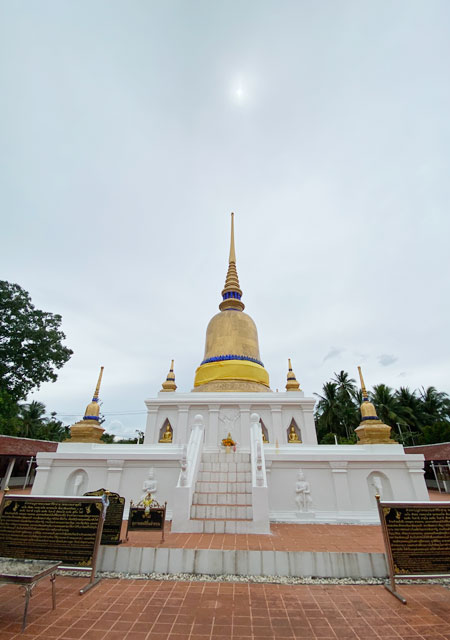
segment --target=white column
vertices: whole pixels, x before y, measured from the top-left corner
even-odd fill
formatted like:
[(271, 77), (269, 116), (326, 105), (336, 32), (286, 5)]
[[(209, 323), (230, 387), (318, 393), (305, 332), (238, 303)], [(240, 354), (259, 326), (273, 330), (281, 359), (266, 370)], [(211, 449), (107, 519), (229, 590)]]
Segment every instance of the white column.
[[(49, 458), (45, 457), (45, 453), (37, 453), (36, 458), (37, 465), (35, 478), (32, 489), (32, 494), (37, 495), (45, 495), (47, 492), (47, 487), (53, 462), (53, 458)], [(61, 490), (62, 495), (63, 490)]]
[(343, 512), (351, 511), (352, 507), (351, 503), (347, 469), (348, 463), (345, 461), (330, 461), (329, 463), (332, 473), (332, 478), (335, 495), (336, 507), (337, 511), (345, 511)]
[(239, 405), (240, 413), (240, 431), (241, 429), (240, 437), (240, 444), (242, 449), (246, 450), (250, 450), (250, 407), (247, 405)]
[(150, 406), (148, 409), (147, 422), (146, 426), (146, 430), (144, 438), (144, 444), (152, 444), (158, 442), (159, 438), (158, 439), (158, 434), (155, 433), (156, 423), (158, 408), (154, 406)]
[[(429, 496), (424, 477), (424, 461), (407, 461), (407, 465), (412, 486), (413, 495), (411, 497), (412, 500), (423, 501), (429, 501)], [(400, 499), (400, 495), (398, 498), (394, 494), (394, 499)]]
[(275, 445), (278, 440), (279, 447), (287, 444), (287, 436), (282, 424), (282, 414), (281, 405), (272, 405), (271, 407), (272, 425), (271, 433), (269, 429), (269, 440), (271, 444)]
[(219, 428), (218, 421), (219, 417), (220, 405), (208, 405), (209, 417), (209, 423), (207, 432), (205, 434), (205, 444), (208, 446), (215, 447), (219, 446)]
[(120, 485), (124, 462), (123, 458), (119, 460), (107, 459), (107, 472), (106, 485), (104, 488), (108, 490), (113, 492), (120, 493)]
[(188, 418), (189, 406), (179, 406), (178, 409), (177, 421), (176, 425), (172, 425), (174, 432), (174, 437), (173, 442), (177, 444), (187, 444), (190, 435), (188, 427)]
[(2, 487), (1, 487), (3, 490), (9, 487), (9, 483), (15, 464), (16, 458), (14, 457), (9, 459), (8, 465), (5, 476), (2, 483)]

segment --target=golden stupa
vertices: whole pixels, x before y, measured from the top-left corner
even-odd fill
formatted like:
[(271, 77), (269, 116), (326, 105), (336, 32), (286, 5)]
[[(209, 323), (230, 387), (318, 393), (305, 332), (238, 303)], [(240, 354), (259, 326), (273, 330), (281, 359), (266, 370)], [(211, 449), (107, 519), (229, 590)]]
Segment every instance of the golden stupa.
[(231, 213), (231, 234), (229, 264), (224, 288), (222, 292), (222, 301), (219, 306), (220, 312), (211, 319), (207, 326), (204, 359), (196, 371), (193, 391), (204, 392), (270, 392), (268, 373), (260, 359), (258, 336), (256, 326), (250, 316), (243, 312), (245, 306), (241, 300), (242, 294), (237, 273), (234, 239), (234, 214)]
[(385, 424), (378, 418), (375, 407), (369, 400), (367, 391), (364, 382), (362, 374), (361, 367), (358, 366), (359, 375), (360, 377), (363, 400), (360, 410), (361, 412), (361, 423), (355, 430), (358, 437), (358, 444), (397, 444), (397, 441), (390, 439), (391, 427)]
[(96, 388), (92, 400), (86, 408), (83, 419), (70, 427), (70, 442), (76, 442), (95, 443), (102, 444), (100, 439), (104, 431), (104, 430), (100, 425), (99, 419), (100, 407), (98, 402), (101, 382), (104, 368), (102, 365), (100, 372)]
[(161, 392), (172, 392), (176, 391), (177, 387), (175, 383), (174, 364), (174, 360), (172, 360), (170, 369), (165, 381), (162, 383), (162, 387)]
[(291, 359), (288, 359), (288, 371), (287, 378), (286, 391), (301, 391), (300, 386), (300, 385), (297, 380), (292, 368)]

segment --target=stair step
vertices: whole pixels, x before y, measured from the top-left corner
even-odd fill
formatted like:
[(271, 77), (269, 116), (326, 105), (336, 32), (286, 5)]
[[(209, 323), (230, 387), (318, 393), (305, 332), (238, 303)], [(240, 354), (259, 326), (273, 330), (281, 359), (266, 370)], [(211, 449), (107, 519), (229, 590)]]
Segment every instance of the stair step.
[(220, 492), (195, 492), (193, 498), (192, 504), (203, 504), (238, 505), (245, 505), (252, 506), (252, 494), (243, 492), (238, 493)]
[(202, 481), (200, 480), (196, 482), (195, 491), (199, 493), (209, 492), (232, 493), (230, 494), (239, 493), (252, 493), (251, 482), (220, 482)]
[(216, 519), (193, 519), (199, 525), (200, 532), (207, 533), (238, 534), (246, 534), (251, 532), (252, 520), (236, 520), (228, 519), (230, 520)]
[(216, 463), (225, 462), (242, 463), (240, 462), (250, 463), (250, 454), (248, 453), (223, 452), (217, 453), (210, 453), (204, 452), (202, 455), (201, 462), (211, 462)]
[(252, 506), (243, 505), (241, 506), (233, 505), (235, 506), (223, 505), (212, 505), (208, 504), (204, 505), (192, 505), (190, 515), (192, 519), (229, 519), (233, 520), (252, 519), (253, 516), (252, 511)]
[(206, 471), (199, 471), (198, 476), (198, 481), (205, 482), (203, 481), (220, 482), (251, 482), (252, 478), (251, 475), (251, 471), (247, 472), (228, 472)]

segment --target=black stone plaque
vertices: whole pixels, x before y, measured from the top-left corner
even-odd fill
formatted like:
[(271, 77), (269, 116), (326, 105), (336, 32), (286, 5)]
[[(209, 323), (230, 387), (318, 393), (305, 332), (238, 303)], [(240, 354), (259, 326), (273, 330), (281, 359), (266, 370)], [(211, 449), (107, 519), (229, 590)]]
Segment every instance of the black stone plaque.
[(0, 556), (44, 560), (59, 559), (61, 564), (76, 567), (92, 567), (95, 561), (102, 523), (103, 504), (101, 500), (91, 497), (79, 497), (61, 498), (5, 495), (0, 508)]
[(377, 494), (377, 504), (385, 545), (389, 574), (390, 585), (384, 584), (386, 588), (405, 605), (407, 600), (396, 590), (396, 578), (450, 577), (450, 503), (442, 502), (411, 502), (407, 503), (385, 502), (380, 502), (380, 498)]
[(402, 505), (394, 506), (382, 505), (382, 509), (391, 553), (394, 572), (397, 576), (403, 575), (420, 574), (425, 575), (450, 574), (450, 503), (446, 506), (437, 505), (432, 503), (428, 505)]
[(125, 502), (125, 498), (116, 493), (104, 489), (100, 489), (95, 491), (85, 493), (84, 496), (101, 496), (106, 495), (109, 503), (107, 509), (105, 521), (103, 527), (101, 542), (102, 545), (116, 545), (122, 543), (120, 538)]
[(136, 507), (130, 507), (129, 520), (129, 530), (162, 530), (164, 526), (165, 512), (165, 508), (151, 508), (146, 514), (145, 509)]
[(162, 541), (164, 541), (164, 531), (167, 502), (163, 506), (154, 500), (152, 500), (152, 506), (144, 507), (130, 505), (127, 529), (127, 541), (128, 539), (128, 532), (131, 530), (150, 531), (148, 530), (158, 531), (162, 531)]

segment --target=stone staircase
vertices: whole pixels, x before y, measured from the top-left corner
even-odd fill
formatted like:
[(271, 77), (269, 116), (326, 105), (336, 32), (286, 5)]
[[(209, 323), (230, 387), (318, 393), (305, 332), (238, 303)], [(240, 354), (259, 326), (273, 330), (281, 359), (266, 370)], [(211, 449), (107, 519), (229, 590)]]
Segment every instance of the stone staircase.
[(206, 533), (250, 533), (253, 518), (252, 503), (251, 469), (250, 454), (229, 452), (203, 453), (198, 474), (191, 510), (191, 520), (197, 521), (196, 531)]

